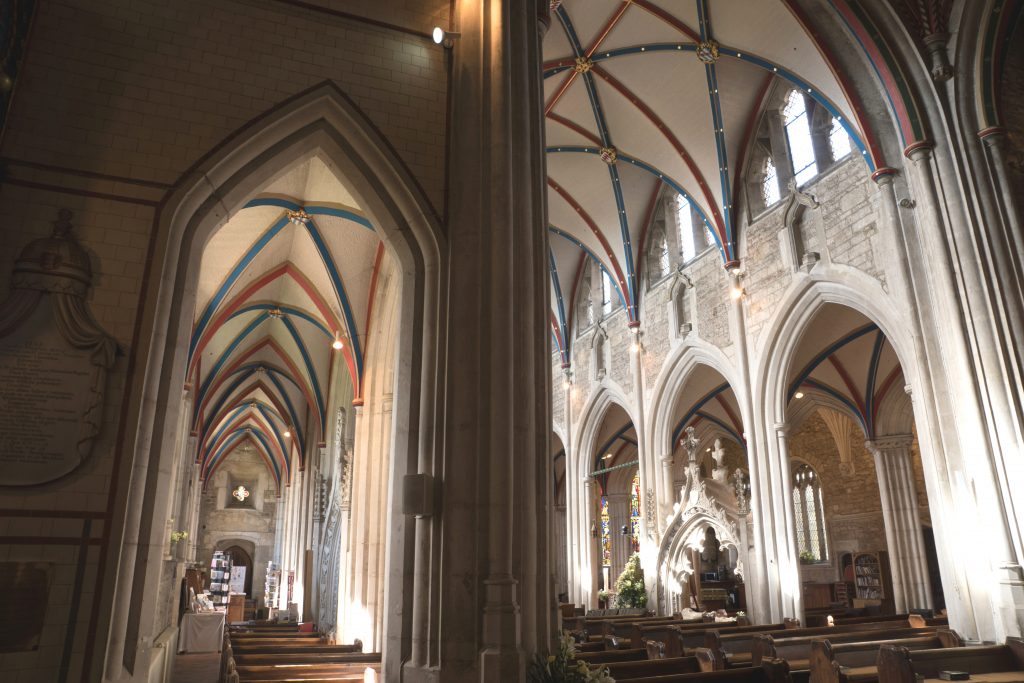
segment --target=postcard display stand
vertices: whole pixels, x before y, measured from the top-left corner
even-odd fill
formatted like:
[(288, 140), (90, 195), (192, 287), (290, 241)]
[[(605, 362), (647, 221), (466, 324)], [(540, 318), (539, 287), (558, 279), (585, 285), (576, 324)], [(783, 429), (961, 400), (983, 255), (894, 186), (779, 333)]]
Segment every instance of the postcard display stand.
[(231, 557), (220, 551), (215, 551), (211, 562), (210, 579), (210, 598), (215, 608), (224, 609), (228, 605), (229, 587), (231, 572)]
[(274, 609), (277, 605), (280, 576), (280, 571), (276, 563), (269, 561), (266, 573), (265, 586), (265, 598), (264, 596), (265, 606), (269, 609)]

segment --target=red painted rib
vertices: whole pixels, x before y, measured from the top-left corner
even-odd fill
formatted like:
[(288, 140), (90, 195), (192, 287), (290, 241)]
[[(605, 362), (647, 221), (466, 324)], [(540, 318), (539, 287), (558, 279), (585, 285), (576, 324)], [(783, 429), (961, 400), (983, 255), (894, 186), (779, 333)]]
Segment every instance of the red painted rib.
[(630, 102), (634, 104), (665, 137), (682, 159), (700, 186), (705, 201), (712, 214), (712, 218), (718, 231), (721, 242), (725, 244), (725, 226), (717, 202), (711, 192), (710, 187), (704, 178), (693, 159), (679, 140), (664, 122), (660, 118), (644, 101), (613, 76), (600, 66), (594, 66), (593, 71), (606, 81)]

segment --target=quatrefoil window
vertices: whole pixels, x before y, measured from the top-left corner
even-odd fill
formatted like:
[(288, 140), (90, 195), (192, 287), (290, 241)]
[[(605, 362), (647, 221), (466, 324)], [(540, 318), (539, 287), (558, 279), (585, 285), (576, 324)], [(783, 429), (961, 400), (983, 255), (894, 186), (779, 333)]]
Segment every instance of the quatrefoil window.
[(232, 491), (232, 496), (237, 499), (240, 503), (245, 501), (251, 494), (249, 490), (243, 485), (239, 485), (234, 489)]

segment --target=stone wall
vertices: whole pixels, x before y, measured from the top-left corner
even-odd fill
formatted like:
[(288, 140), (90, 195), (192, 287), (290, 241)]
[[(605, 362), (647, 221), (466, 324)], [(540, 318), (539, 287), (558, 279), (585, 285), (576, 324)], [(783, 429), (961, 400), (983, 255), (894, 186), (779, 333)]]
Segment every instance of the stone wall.
[[(254, 547), (253, 559), (252, 598), (260, 601), (264, 594), (264, 584), (267, 562), (274, 559), (275, 529), (278, 502), (272, 481), (259, 453), (235, 450), (218, 470), (201, 496), (196, 561), (204, 569), (209, 567), (215, 550), (224, 550), (241, 540), (244, 549), (251, 542)], [(242, 505), (231, 496), (231, 490), (241, 483), (250, 491), (250, 496)]]

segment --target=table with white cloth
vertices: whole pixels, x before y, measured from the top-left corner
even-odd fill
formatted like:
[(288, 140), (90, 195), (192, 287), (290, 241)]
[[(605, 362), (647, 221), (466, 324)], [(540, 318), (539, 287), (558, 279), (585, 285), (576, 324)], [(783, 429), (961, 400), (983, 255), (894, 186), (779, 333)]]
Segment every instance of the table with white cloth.
[(178, 642), (178, 653), (220, 652), (222, 648), (225, 620), (225, 612), (212, 612), (194, 613), (188, 612), (184, 616), (180, 626)]

